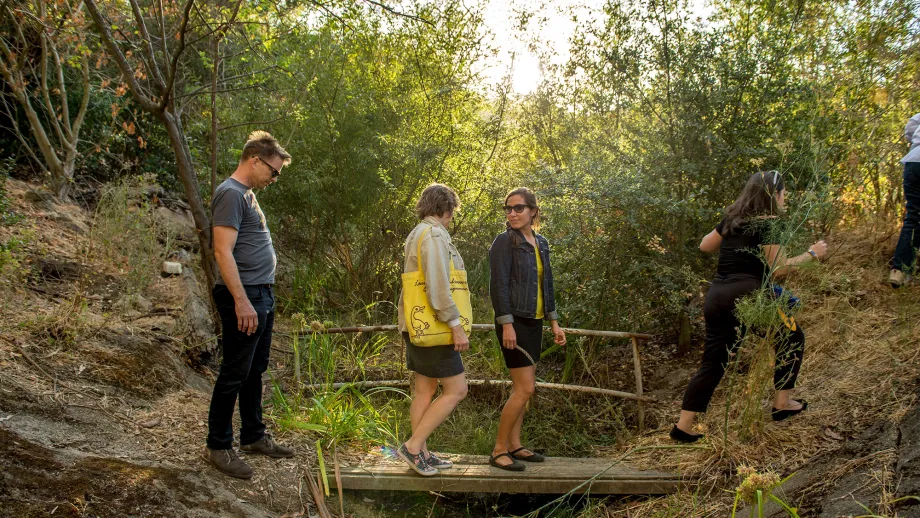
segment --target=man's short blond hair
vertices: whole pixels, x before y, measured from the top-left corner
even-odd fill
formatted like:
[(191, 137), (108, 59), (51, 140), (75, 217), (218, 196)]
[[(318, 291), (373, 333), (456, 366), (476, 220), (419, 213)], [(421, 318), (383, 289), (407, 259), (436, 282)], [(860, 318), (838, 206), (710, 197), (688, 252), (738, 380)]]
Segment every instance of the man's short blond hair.
[(429, 216), (434, 216), (438, 217), (442, 216), (446, 213), (453, 213), (460, 205), (460, 201), (458, 196), (454, 190), (445, 185), (437, 183), (433, 183), (424, 190), (416, 205), (416, 210), (419, 220)]
[(266, 131), (258, 130), (249, 134), (248, 139), (243, 148), (242, 155), (240, 161), (241, 162), (253, 157), (258, 157), (262, 159), (268, 159), (276, 157), (280, 157), (283, 161), (283, 165), (288, 165), (291, 161), (291, 155), (284, 150), (276, 139)]

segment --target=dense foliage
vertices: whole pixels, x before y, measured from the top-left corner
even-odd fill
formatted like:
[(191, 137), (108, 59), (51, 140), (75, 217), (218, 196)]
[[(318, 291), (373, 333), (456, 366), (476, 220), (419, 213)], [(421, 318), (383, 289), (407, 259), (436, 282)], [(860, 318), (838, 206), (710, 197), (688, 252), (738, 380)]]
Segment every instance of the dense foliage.
[[(247, 132), (260, 127), (275, 134), (295, 159), (278, 184), (260, 194), (282, 261), (281, 290), (285, 309), (325, 317), (364, 307), (366, 321), (393, 322), (403, 239), (415, 223), (412, 205), (423, 187), (435, 180), (456, 187), (464, 204), (453, 230), (479, 297), (477, 319), (488, 322), (486, 250), (503, 226), (502, 195), (516, 185), (528, 185), (542, 197), (544, 232), (553, 246), (559, 303), (566, 325), (677, 333), (694, 313), (701, 283), (711, 275), (712, 260), (697, 251), (698, 239), (712, 228), (752, 171), (777, 168), (787, 177), (796, 214), (805, 214), (800, 240), (826, 236), (838, 226), (862, 222), (889, 226), (899, 209), (903, 123), (920, 108), (920, 7), (917, 0), (833, 1), (715, 1), (710, 20), (695, 20), (683, 0), (612, 1), (575, 31), (567, 64), (547, 67), (544, 81), (532, 95), (516, 95), (506, 85), (486, 86), (478, 70), (494, 56), (483, 33), (482, 9), (456, 0), (418, 1), (383, 7), (375, 2), (194, 4), (187, 27), (178, 23), (186, 2), (137, 2), (152, 26), (185, 28), (188, 48), (177, 61), (176, 97), (203, 198), (210, 198), (212, 158), (222, 178), (232, 171)], [(173, 185), (176, 159), (163, 126), (128, 97), (124, 80), (94, 36), (80, 37), (79, 52), (93, 51), (89, 106), (76, 163), (78, 181), (147, 172)], [(20, 144), (32, 137), (12, 129), (28, 123), (3, 84), (7, 120), (0, 134), (1, 153), (19, 160), (14, 175), (45, 169)], [(106, 16), (124, 25), (123, 51), (143, 56), (144, 46), (125, 43), (140, 30), (132, 24), (130, 3), (104, 5)], [(54, 21), (40, 17), (39, 5), (19, 0), (4, 15), (4, 28), (30, 14), (50, 28)], [(66, 79), (79, 92), (81, 54), (63, 59), (73, 64)], [(41, 80), (39, 66), (22, 66), (33, 82)], [(90, 25), (68, 24), (68, 30), (93, 30)], [(140, 65), (134, 75), (145, 78), (150, 69)], [(540, 22), (522, 17), (523, 28)]]

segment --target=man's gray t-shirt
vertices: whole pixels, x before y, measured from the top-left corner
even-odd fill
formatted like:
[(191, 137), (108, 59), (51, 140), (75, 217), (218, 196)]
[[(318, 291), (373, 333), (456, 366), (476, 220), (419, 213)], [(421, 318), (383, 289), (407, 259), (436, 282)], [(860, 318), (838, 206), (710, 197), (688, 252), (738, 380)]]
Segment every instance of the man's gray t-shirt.
[[(239, 273), (240, 281), (244, 285), (273, 284), (277, 259), (273, 247), (270, 233), (263, 214), (252, 190), (233, 178), (228, 178), (216, 188), (212, 204), (213, 226), (228, 226), (237, 229), (238, 235), (233, 254)], [(218, 273), (217, 284), (226, 284)]]

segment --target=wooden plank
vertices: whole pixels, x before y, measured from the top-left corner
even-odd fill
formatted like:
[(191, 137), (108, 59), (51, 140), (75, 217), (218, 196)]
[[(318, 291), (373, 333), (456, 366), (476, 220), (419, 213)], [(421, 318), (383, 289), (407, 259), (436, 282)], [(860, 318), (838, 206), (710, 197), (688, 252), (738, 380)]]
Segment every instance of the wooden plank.
[(648, 470), (639, 470), (620, 464), (614, 465), (613, 459), (579, 459), (550, 457), (543, 463), (529, 463), (524, 472), (510, 472), (487, 465), (488, 457), (470, 455), (446, 456), (454, 462), (453, 468), (442, 471), (435, 477), (421, 477), (400, 461), (381, 457), (367, 459), (373, 462), (355, 466), (344, 466), (340, 468), (342, 487), (348, 489), (404, 490), (425, 491), (564, 494), (573, 491), (580, 493), (589, 492), (593, 494), (662, 494), (676, 491), (680, 485), (680, 480), (672, 474)]
[[(585, 480), (601, 473), (601, 477), (607, 479), (637, 479), (650, 480), (664, 478), (673, 478), (671, 474), (660, 472), (647, 472), (614, 467), (604, 471), (610, 465), (585, 467), (537, 466), (528, 464), (525, 471), (512, 474), (517, 478), (523, 479), (532, 478), (545, 478), (574, 479)], [(452, 477), (479, 476), (486, 477), (498, 477), (505, 473), (512, 473), (487, 465), (476, 466), (456, 465), (452, 468), (444, 471), (443, 477)], [(412, 473), (405, 464), (399, 465), (352, 467), (341, 467), (340, 471), (343, 476), (354, 474), (369, 474), (385, 476)]]
[[(493, 477), (447, 477), (439, 475), (431, 477), (423, 477), (414, 473), (407, 473), (402, 476), (374, 476), (369, 474), (362, 476), (342, 476), (342, 489), (431, 491), (440, 492), (492, 493), (565, 494), (571, 492), (577, 493), (604, 494), (666, 494), (676, 492), (680, 486), (680, 481), (676, 479), (638, 480), (613, 480), (603, 479), (584, 484), (579, 480), (539, 479), (515, 479), (511, 478), (497, 479)], [(334, 478), (330, 478), (330, 484), (334, 485)]]

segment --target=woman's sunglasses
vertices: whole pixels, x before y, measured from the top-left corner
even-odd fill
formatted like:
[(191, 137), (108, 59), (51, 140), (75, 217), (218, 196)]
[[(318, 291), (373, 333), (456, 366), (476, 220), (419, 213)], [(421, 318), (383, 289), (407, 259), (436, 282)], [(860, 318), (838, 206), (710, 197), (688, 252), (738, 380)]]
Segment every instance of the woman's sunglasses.
[(526, 208), (530, 208), (530, 206), (525, 204), (517, 204), (513, 206), (506, 205), (502, 208), (506, 214), (511, 214), (512, 210), (516, 213), (522, 213)]

